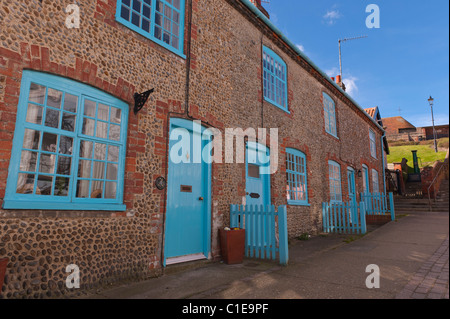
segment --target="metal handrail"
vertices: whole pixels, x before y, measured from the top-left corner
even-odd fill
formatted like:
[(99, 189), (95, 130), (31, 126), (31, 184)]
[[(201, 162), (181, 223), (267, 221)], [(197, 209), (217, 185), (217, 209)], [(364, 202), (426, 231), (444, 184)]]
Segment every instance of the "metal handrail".
[[(441, 166), (438, 171), (435, 177), (430, 185), (427, 190), (429, 203), (430, 211), (432, 211), (432, 206), (430, 192), (431, 186), (432, 188), (440, 175), (441, 170), (445, 167), (446, 167), (446, 164), (448, 164), (448, 158), (446, 158)], [(436, 200), (436, 194), (433, 195), (435, 195), (434, 200)]]

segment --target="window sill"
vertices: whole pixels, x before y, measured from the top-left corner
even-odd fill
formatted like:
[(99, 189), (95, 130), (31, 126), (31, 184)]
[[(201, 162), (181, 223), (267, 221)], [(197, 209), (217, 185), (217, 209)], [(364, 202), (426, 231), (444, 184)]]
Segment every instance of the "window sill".
[(62, 210), (69, 211), (67, 210), (78, 211), (122, 211), (120, 212), (126, 211), (126, 205), (122, 204), (114, 204), (108, 203), (104, 204), (94, 203), (72, 203), (50, 202), (44, 202), (30, 201), (30, 202), (15, 200), (5, 200), (3, 204), (3, 209), (14, 209), (37, 210)]
[(324, 132), (326, 132), (328, 136), (332, 137), (338, 140), (340, 140), (338, 136), (331, 133), (327, 131)]
[(281, 106), (276, 103), (265, 97), (264, 96), (264, 100), (274, 106), (287, 113), (287, 114), (291, 114), (291, 112), (287, 109)]
[(288, 200), (287, 203), (288, 205), (293, 206), (301, 206), (310, 207), (311, 205), (309, 203), (305, 202), (292, 201)]

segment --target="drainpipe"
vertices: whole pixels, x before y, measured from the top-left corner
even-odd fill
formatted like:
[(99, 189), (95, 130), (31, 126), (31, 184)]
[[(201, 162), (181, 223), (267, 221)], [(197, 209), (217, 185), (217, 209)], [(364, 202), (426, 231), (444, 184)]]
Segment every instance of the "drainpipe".
[(385, 164), (384, 147), (384, 139), (386, 135), (385, 135), (386, 133), (384, 132), (381, 138), (381, 151), (382, 161), (383, 169), (382, 167), (383, 174), (383, 178), (384, 194), (386, 197), (386, 177)]

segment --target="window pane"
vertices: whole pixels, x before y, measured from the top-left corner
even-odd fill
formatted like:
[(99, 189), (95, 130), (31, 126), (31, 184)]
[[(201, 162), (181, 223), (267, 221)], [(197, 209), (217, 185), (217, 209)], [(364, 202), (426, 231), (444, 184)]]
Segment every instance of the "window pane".
[(147, 32), (150, 32), (150, 21), (146, 19), (142, 19), (142, 29)]
[(78, 177), (83, 178), (90, 178), (91, 176), (91, 161), (83, 160), (79, 160), (78, 171)]
[(78, 101), (78, 97), (70, 94), (66, 93), (64, 99), (64, 110), (75, 113), (77, 112)]
[(59, 153), (62, 154), (72, 155), (73, 142), (73, 138), (65, 136), (60, 136), (60, 140)]
[(87, 158), (91, 159), (93, 154), (92, 149), (93, 151), (93, 143), (91, 142), (82, 140), (80, 144), (80, 157)]
[(90, 119), (86, 118), (84, 118), (83, 123), (82, 133), (86, 135), (93, 136), (94, 136), (95, 124), (95, 120)]
[(34, 187), (35, 175), (31, 174), (27, 174), (19, 173), (18, 176), (17, 186), (16, 193), (23, 194), (33, 194)]
[(39, 148), (40, 136), (40, 132), (38, 131), (27, 129), (25, 129), (24, 138), (23, 148), (36, 150)]
[(29, 101), (38, 103), (43, 105), (45, 101), (46, 87), (33, 83), (32, 82), (30, 86)]
[(106, 160), (106, 144), (96, 143), (95, 145), (95, 149), (94, 158), (98, 160)]
[(111, 124), (110, 126), (109, 139), (115, 141), (120, 141), (121, 126)]
[(138, 11), (136, 12), (140, 12), (141, 10), (141, 1), (137, 0), (133, 0), (133, 10)]
[(108, 132), (108, 123), (99, 121), (97, 123), (96, 133), (96, 137), (101, 138), (107, 138)]
[(130, 11), (127, 7), (123, 6), (122, 5), (121, 12), (121, 17), (126, 20), (129, 21), (130, 19), (129, 14), (130, 16)]
[(96, 102), (91, 101), (89, 100), (85, 100), (84, 105), (84, 115), (91, 117), (95, 117), (96, 115)]
[(33, 104), (29, 103), (31, 104), (28, 104), (28, 108), (26, 120), (27, 122), (37, 124), (42, 124), (42, 121), (43, 107)]
[(67, 131), (74, 132), (75, 128), (75, 121), (76, 115), (69, 113), (63, 112), (62, 124), (61, 127), (62, 129)]
[(21, 157), (20, 170), (21, 171), (36, 172), (37, 154), (39, 153), (27, 151), (22, 151)]
[(260, 178), (260, 170), (259, 166), (251, 164), (248, 164), (248, 176), (254, 178)]
[(70, 179), (65, 177), (57, 177), (55, 182), (54, 193), (55, 196), (68, 196), (69, 189)]
[(113, 182), (106, 182), (105, 185), (105, 198), (108, 199), (115, 199), (116, 197), (116, 193), (117, 183)]
[(47, 195), (45, 196), (51, 195), (53, 181), (53, 177), (52, 176), (40, 175), (38, 177), (37, 184), (37, 188), (36, 192), (37, 194), (39, 188), (40, 195)]
[(120, 124), (121, 122), (121, 110), (117, 108), (111, 107), (111, 117), (110, 121), (113, 123)]
[(48, 133), (44, 133), (43, 136), (42, 148), (40, 148), (44, 151), (51, 152), (56, 152), (57, 144), (57, 140), (58, 136), (54, 134)]
[(90, 197), (93, 198), (102, 198), (103, 196), (103, 188), (104, 182), (102, 181), (92, 181), (91, 192)]
[(104, 104), (99, 103), (98, 107), (98, 111), (97, 118), (104, 121), (108, 121), (109, 119), (109, 106), (108, 106)]
[(107, 167), (106, 178), (108, 180), (117, 180), (118, 164), (114, 164), (108, 163)]
[(143, 16), (144, 16), (149, 19), (150, 19), (151, 12), (151, 8), (149, 6), (145, 5), (143, 7)]
[(93, 172), (92, 178), (97, 179), (104, 179), (105, 177), (105, 162), (100, 162), (94, 161)]
[(47, 101), (47, 105), (56, 108), (61, 108), (61, 105), (63, 93), (60, 91), (53, 89), (49, 88), (48, 92)]
[(84, 180), (80, 180), (77, 182), (77, 186), (76, 197), (79, 198), (89, 198), (89, 181)]
[(58, 159), (57, 174), (64, 175), (70, 175), (71, 173), (71, 157), (61, 156), (60, 155)]
[(140, 27), (140, 15), (134, 12), (132, 12), (132, 20), (131, 22), (138, 27)]
[(44, 173), (54, 174), (55, 164), (56, 155), (42, 154), (41, 153), (39, 167), (39, 172)]
[(119, 148), (120, 147), (113, 146), (109, 145), (111, 146), (108, 146), (108, 156), (107, 160), (110, 162), (118, 162)]
[(45, 125), (49, 127), (58, 128), (59, 124), (59, 119), (60, 113), (59, 111), (47, 108), (46, 110)]

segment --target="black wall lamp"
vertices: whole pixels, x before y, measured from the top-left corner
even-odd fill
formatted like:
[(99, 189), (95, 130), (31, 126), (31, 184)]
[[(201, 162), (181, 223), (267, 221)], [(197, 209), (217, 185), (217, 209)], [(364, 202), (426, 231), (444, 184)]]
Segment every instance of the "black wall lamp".
[(136, 116), (138, 112), (143, 108), (149, 97), (155, 90), (154, 88), (152, 89), (147, 91), (140, 94), (139, 93), (135, 93), (134, 96), (135, 102), (134, 109), (134, 113)]
[(359, 169), (357, 173), (358, 177), (362, 177), (362, 171), (360, 170)]

